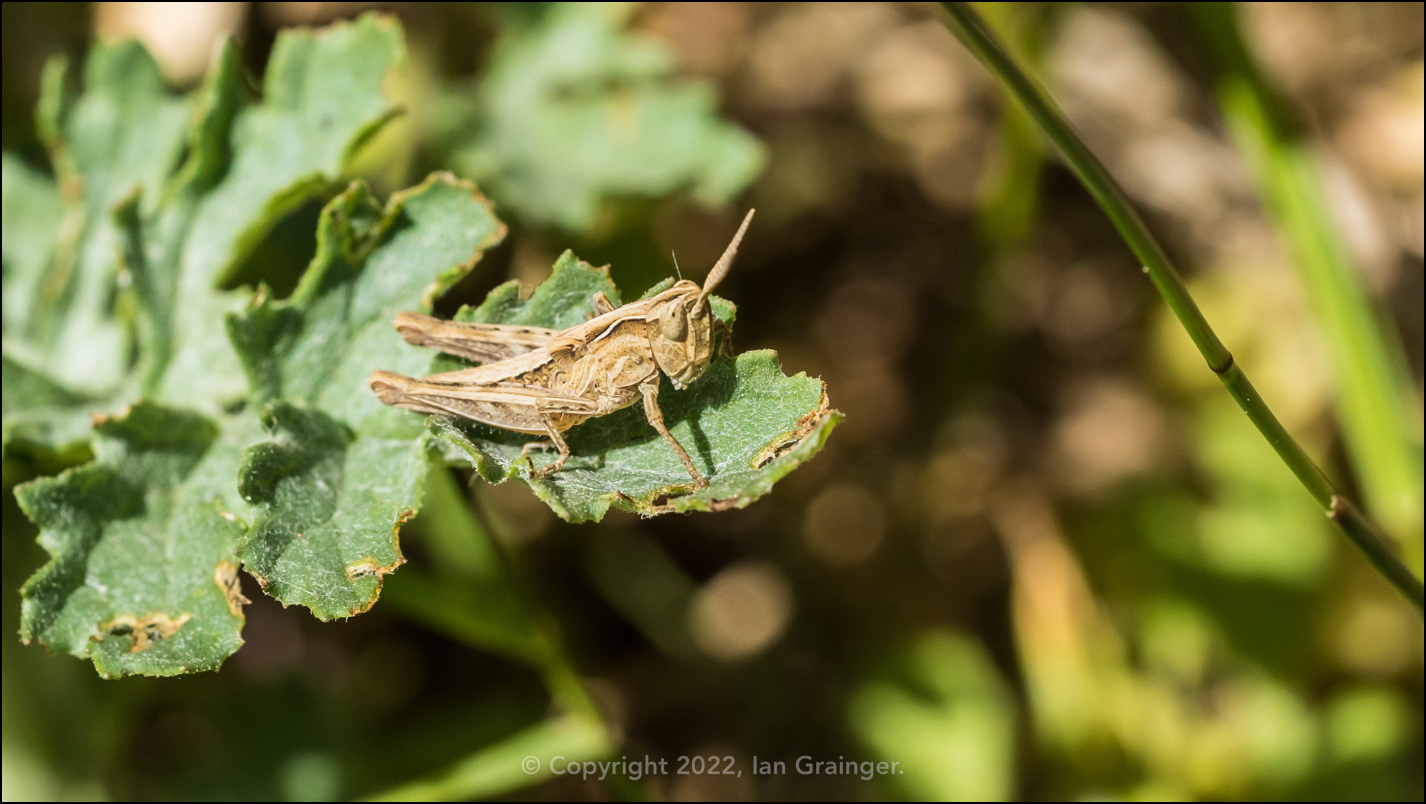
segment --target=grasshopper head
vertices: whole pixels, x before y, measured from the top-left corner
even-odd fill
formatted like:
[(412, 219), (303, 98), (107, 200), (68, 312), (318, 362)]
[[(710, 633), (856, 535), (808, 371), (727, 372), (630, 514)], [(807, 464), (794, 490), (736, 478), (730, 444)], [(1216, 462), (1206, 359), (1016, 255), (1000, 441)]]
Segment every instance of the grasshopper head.
[(700, 377), (711, 361), (712, 341), (712, 314), (705, 299), (701, 298), (701, 288), (685, 279), (663, 293), (648, 315), (649, 341), (656, 364), (670, 379), (676, 388), (682, 389)]
[(659, 296), (648, 317), (650, 345), (657, 365), (670, 379), (676, 388), (682, 389), (700, 377), (711, 361), (713, 317), (707, 297), (728, 273), (742, 239), (748, 228), (754, 213), (750, 209), (730, 244), (710, 272), (701, 288), (691, 281), (681, 280)]

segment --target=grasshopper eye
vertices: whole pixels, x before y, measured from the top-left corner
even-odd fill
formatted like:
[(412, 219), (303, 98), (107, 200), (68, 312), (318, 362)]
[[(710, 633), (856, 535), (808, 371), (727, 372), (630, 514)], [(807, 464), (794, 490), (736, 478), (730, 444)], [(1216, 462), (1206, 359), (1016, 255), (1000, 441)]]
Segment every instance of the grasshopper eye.
[(684, 339), (687, 333), (687, 324), (685, 315), (681, 308), (674, 308), (661, 322), (660, 332), (667, 340), (680, 341)]

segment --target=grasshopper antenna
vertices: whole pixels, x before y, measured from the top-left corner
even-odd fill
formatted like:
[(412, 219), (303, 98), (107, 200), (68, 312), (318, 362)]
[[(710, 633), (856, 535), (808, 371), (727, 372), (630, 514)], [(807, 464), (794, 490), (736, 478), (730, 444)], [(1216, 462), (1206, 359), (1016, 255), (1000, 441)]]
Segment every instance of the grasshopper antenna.
[(682, 281), (681, 270), (678, 265), (676, 257), (676, 252), (671, 249), (671, 255), (673, 259), (675, 266), (677, 275), (679, 280)]
[(728, 247), (708, 275), (706, 279), (694, 310), (701, 310), (703, 304), (709, 294), (724, 278), (728, 272), (736, 255), (738, 247), (747, 230), (756, 210), (750, 209)]

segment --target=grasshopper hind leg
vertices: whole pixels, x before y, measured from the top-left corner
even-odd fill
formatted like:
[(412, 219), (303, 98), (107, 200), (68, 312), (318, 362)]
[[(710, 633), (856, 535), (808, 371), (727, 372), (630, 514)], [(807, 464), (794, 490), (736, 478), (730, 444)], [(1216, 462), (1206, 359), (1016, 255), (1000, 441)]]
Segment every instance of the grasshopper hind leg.
[(542, 478), (563, 468), (571, 455), (570, 449), (548, 414), (541, 413), (540, 418), (545, 427), (550, 438), (550, 442), (528, 442), (522, 448), (520, 457), (525, 458), (530, 450), (535, 449), (547, 450), (552, 447), (557, 449), (559, 453), (558, 458), (552, 463), (537, 470), (533, 469), (532, 461), (532, 476)]

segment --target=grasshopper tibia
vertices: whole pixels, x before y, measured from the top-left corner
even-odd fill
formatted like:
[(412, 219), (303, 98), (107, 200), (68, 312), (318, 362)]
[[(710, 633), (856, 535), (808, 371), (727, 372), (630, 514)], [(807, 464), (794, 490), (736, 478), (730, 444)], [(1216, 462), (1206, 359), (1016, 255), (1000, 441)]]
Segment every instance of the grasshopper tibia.
[(708, 482), (698, 470), (687, 452), (665, 426), (662, 413), (657, 402), (659, 383), (657, 374), (638, 386), (643, 400), (646, 418), (649, 422), (669, 444), (674, 450), (695, 482), (695, 489), (707, 488)]

